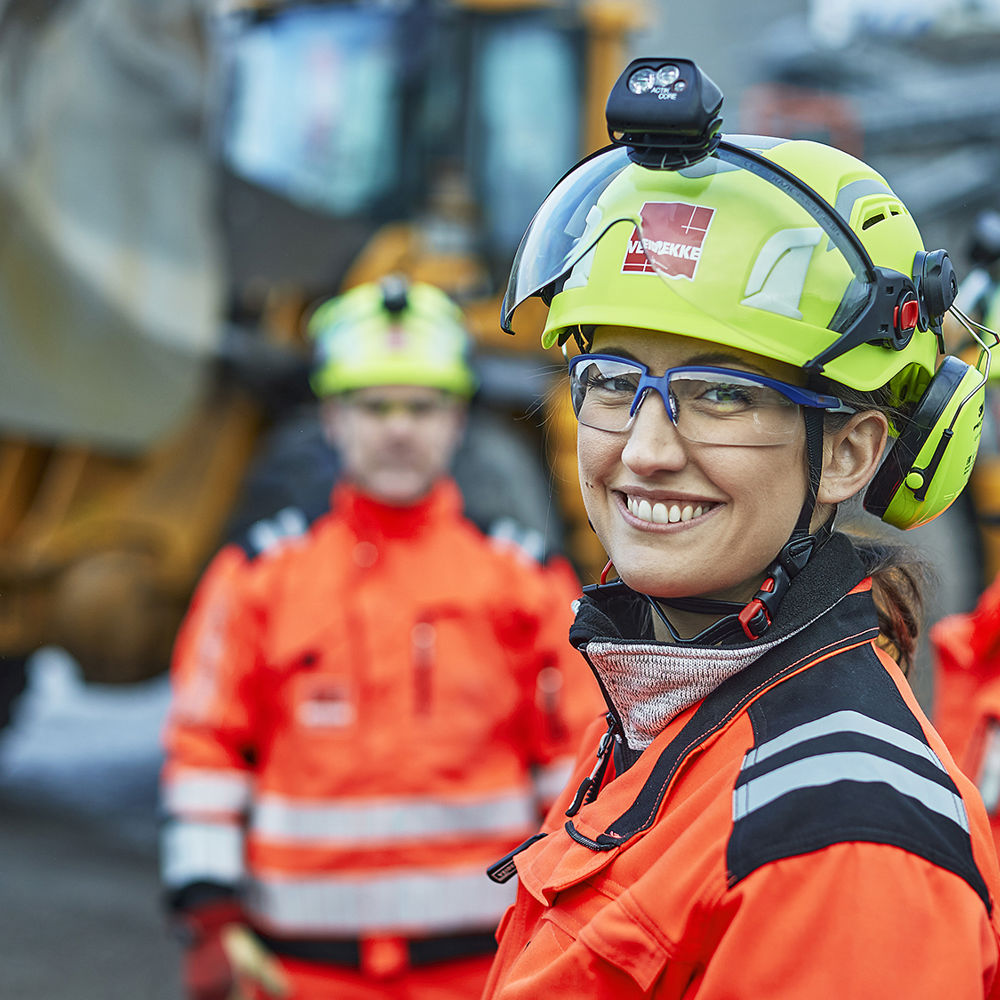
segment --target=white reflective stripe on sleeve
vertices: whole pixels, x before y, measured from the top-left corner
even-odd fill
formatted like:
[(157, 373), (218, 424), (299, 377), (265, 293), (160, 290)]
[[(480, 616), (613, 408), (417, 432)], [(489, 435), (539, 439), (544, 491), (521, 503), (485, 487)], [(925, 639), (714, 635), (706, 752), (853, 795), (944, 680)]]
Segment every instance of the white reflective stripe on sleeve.
[(249, 807), (253, 790), (253, 779), (251, 773), (232, 770), (185, 769), (177, 769), (164, 784), (161, 793), (163, 807), (167, 813), (176, 814), (195, 812), (242, 813)]
[(929, 746), (907, 733), (857, 712), (844, 710), (798, 726), (762, 744), (747, 755), (747, 763), (756, 764), (778, 752), (803, 742), (829, 735), (852, 732), (878, 739), (926, 759), (943, 771), (945, 769)]
[(735, 821), (793, 791), (845, 781), (885, 783), (901, 793), (919, 801), (926, 807), (955, 822), (967, 832), (969, 828), (964, 804), (959, 796), (943, 786), (900, 765), (874, 754), (858, 752), (837, 752), (814, 756), (785, 765), (751, 780), (734, 790), (733, 817)]
[(236, 823), (193, 822), (176, 820), (166, 823), (162, 831), (160, 856), (162, 881), (169, 888), (178, 888), (196, 881), (209, 881), (224, 884), (236, 884), (244, 878), (243, 829)]
[(335, 845), (377, 840), (386, 841), (464, 834), (518, 834), (537, 824), (531, 792), (526, 788), (472, 800), (449, 802), (415, 798), (374, 799), (334, 804), (298, 801), (273, 794), (262, 794), (254, 806), (251, 827), (255, 837), (296, 842)]
[(247, 894), (248, 909), (266, 928), (281, 933), (308, 936), (356, 936), (363, 932), (444, 933), (495, 927), (506, 908), (514, 901), (516, 882), (501, 886), (490, 881), (481, 866), (471, 870), (406, 870), (388, 874), (372, 873), (363, 877), (329, 877), (291, 880), (278, 876), (257, 875)]
[(988, 724), (981, 761), (976, 777), (977, 785), (987, 811), (991, 816), (997, 814), (1000, 797), (1000, 721), (992, 717)]
[(574, 757), (563, 757), (547, 765), (538, 767), (534, 773), (534, 782), (537, 796), (542, 802), (549, 803), (553, 802), (564, 789), (573, 771)]

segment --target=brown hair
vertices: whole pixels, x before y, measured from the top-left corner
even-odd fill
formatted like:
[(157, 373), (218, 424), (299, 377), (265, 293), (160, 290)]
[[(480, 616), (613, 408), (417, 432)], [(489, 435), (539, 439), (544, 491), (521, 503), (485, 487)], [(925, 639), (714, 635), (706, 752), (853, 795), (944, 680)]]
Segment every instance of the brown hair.
[(915, 661), (918, 639), (923, 625), (924, 613), (924, 591), (933, 578), (933, 571), (929, 563), (917, 552), (909, 546), (849, 529), (844, 532), (849, 535), (872, 581), (872, 595), (877, 611), (880, 635), (878, 644), (896, 659), (904, 675), (909, 675)]

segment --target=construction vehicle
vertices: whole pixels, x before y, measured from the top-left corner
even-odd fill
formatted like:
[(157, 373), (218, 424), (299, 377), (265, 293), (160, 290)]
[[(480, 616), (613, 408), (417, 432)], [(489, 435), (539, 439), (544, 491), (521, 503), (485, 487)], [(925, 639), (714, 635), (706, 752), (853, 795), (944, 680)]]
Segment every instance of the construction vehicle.
[[(311, 305), (361, 281), (393, 271), (440, 284), (464, 306), (480, 345), (486, 407), (517, 424), (553, 469), (568, 550), (585, 576), (601, 565), (574, 487), (573, 426), (543, 373), (558, 360), (541, 354), (537, 339), (507, 337), (497, 326), (504, 274), (532, 209), (579, 155), (606, 143), (603, 104), (644, 14), (634, 0), (460, 0), (431, 4), (312, 4), (230, 1), (193, 23), (186, 5), (169, 2), (142, 11), (130, 0), (118, 0), (101, 16), (96, 4), (46, 5), (43, 17), (17, 2), (5, 10), (6, 49), (20, 53), (0, 81), (0, 203), (6, 230), (0, 257), (0, 725), (24, 682), (24, 661), (41, 646), (57, 644), (72, 654), (87, 681), (128, 684), (165, 670), (173, 638), (200, 572), (231, 530), (270, 507), (252, 491), (264, 441), (279, 442), (312, 418), (304, 388), (309, 348), (302, 333)], [(103, 86), (119, 95), (116, 110), (94, 118), (71, 113), (74, 88)]]

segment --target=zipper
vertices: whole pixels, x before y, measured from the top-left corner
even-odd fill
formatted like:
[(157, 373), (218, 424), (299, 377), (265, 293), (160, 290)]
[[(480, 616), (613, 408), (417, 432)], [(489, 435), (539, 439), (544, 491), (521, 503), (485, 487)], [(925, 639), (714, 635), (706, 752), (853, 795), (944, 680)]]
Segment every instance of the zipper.
[(430, 714), (432, 695), (432, 675), (435, 656), (436, 634), (435, 626), (426, 619), (415, 623), (411, 630), (412, 663), (413, 667), (413, 700), (415, 715), (426, 716)]
[(595, 799), (605, 776), (615, 742), (621, 738), (619, 730), (620, 725), (615, 715), (609, 711), (607, 715), (608, 729), (601, 737), (597, 750), (597, 762), (591, 772), (579, 786), (572, 802), (564, 814), (568, 817), (574, 817), (582, 807)]

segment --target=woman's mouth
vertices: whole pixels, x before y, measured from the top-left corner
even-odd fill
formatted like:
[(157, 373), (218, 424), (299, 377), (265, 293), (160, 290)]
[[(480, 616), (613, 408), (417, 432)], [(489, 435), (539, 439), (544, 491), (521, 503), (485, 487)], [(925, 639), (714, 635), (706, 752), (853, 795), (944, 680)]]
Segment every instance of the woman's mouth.
[(634, 497), (626, 494), (625, 499), (628, 512), (637, 519), (654, 524), (666, 524), (687, 522), (703, 515), (718, 505), (711, 503), (695, 503), (662, 501), (652, 502), (648, 499)]

